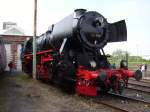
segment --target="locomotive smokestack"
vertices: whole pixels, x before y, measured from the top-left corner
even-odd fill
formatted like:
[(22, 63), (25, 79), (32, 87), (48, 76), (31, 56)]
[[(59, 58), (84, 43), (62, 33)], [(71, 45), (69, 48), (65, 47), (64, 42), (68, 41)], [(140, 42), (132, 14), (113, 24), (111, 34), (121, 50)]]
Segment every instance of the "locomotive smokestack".
[(77, 9), (73, 12), (75, 12), (75, 16), (73, 17), (79, 17), (85, 13), (86, 11), (86, 9)]

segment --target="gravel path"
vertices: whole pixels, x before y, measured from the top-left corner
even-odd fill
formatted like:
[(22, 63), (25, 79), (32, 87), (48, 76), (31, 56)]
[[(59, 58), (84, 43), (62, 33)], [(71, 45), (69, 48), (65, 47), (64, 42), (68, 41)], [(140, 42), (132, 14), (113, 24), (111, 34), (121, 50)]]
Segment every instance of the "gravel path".
[(0, 112), (119, 112), (103, 105), (93, 103), (90, 99), (83, 98), (76, 95), (69, 95), (63, 92), (58, 88), (32, 79), (28, 78), (25, 74), (21, 73), (18, 73), (10, 74), (7, 72), (1, 76), (0, 77)]

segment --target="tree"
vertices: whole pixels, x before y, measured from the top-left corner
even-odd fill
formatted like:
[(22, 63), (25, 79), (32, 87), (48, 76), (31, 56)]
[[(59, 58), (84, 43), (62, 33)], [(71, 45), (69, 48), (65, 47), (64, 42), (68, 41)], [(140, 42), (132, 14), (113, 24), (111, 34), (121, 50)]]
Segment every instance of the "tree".
[(121, 59), (125, 59), (127, 58), (125, 57), (130, 55), (129, 52), (121, 50), (122, 49), (119, 49), (115, 51), (112, 53), (112, 56), (115, 58)]

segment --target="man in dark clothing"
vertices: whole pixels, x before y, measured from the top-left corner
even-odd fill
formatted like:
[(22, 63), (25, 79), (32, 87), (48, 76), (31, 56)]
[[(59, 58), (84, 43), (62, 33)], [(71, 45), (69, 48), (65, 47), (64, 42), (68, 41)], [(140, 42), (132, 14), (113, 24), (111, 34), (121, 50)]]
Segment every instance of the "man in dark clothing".
[(147, 71), (147, 64), (145, 64), (145, 71)]
[(13, 71), (13, 66), (14, 68), (13, 63), (11, 60), (8, 65), (10, 73), (14, 72)]

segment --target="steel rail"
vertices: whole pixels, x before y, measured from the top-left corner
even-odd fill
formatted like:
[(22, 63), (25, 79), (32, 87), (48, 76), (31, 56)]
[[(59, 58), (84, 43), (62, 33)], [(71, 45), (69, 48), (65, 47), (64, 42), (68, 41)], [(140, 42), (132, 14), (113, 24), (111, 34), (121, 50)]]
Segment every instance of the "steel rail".
[[(143, 92), (150, 93), (150, 86), (146, 85), (144, 85), (133, 83), (128, 83), (128, 87), (126, 88), (137, 90)], [(130, 85), (130, 86), (129, 87), (129, 85)]]
[(150, 86), (141, 84), (139, 83), (140, 84), (129, 82), (127, 83), (130, 85), (140, 86), (143, 87), (150, 88)]
[(117, 110), (124, 112), (131, 112), (129, 110), (123, 109), (117, 106), (112, 105), (99, 100), (95, 100), (94, 102), (100, 104), (101, 104), (114, 109)]
[(143, 83), (150, 83), (150, 80), (148, 79), (143, 79), (139, 81), (137, 81), (134, 79), (130, 78), (129, 81), (139, 82), (140, 84), (140, 82)]
[(132, 87), (127, 87), (127, 89), (135, 90), (140, 92), (149, 93), (150, 95), (150, 91), (145, 90)]
[(124, 99), (128, 99), (128, 100), (140, 102), (150, 105), (150, 102), (149, 101), (141, 100), (143, 99), (138, 99), (131, 97), (117, 94), (111, 93), (109, 91), (108, 95), (110, 95), (114, 97), (115, 95), (115, 97), (119, 97)]

